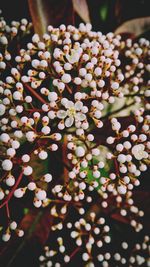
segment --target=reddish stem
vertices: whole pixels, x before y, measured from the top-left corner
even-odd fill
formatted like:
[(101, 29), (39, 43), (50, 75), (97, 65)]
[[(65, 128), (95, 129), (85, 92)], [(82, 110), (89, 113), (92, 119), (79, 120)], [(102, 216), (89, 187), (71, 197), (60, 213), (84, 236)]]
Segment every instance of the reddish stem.
[(8, 195), (4, 201), (0, 206), (0, 208), (5, 207), (3, 206), (8, 205), (9, 200), (11, 199), (14, 193), (14, 192), (18, 186), (21, 181), (23, 174), (23, 172), (21, 172), (18, 178), (18, 179), (13, 187), (11, 191)]
[(78, 247), (71, 253), (70, 258), (71, 259), (72, 258), (77, 254), (80, 249), (80, 247)]
[(10, 213), (8, 203), (7, 201), (6, 206), (6, 211), (8, 219), (10, 219)]
[(38, 112), (43, 112), (43, 110), (42, 109), (38, 109), (34, 108), (32, 109), (28, 109), (25, 111), (31, 112), (29, 113)]
[(33, 88), (32, 90), (32, 86), (31, 88), (28, 84), (24, 83), (22, 84), (29, 90), (31, 94), (35, 96), (41, 103), (46, 104), (47, 103)]
[(65, 83), (66, 88), (71, 95), (72, 93), (72, 91), (70, 87), (66, 84)]
[[(41, 103), (46, 104), (47, 103), (33, 88), (32, 90), (32, 86), (31, 88), (28, 84), (22, 82), (25, 87), (29, 90), (31, 94), (37, 98)], [(10, 62), (7, 62), (7, 64), (11, 69), (12, 67), (12, 66)], [(20, 74), (21, 76), (21, 73)]]
[(116, 158), (114, 158), (114, 161), (116, 173), (119, 178), (119, 169), (118, 164)]

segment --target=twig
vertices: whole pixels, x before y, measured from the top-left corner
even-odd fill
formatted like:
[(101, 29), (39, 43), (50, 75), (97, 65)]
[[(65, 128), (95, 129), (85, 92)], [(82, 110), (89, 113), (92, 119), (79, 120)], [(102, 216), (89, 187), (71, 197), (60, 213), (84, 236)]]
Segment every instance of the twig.
[(24, 83), (23, 84), (26, 88), (27, 89), (29, 90), (31, 94), (35, 96), (41, 103), (46, 104), (47, 103), (34, 89), (31, 89), (33, 88), (28, 85), (29, 84)]
[(13, 187), (11, 191), (8, 195), (4, 201), (0, 206), (0, 208), (5, 207), (3, 206), (8, 205), (9, 200), (11, 199), (14, 193), (14, 192), (18, 186), (21, 181), (23, 174), (23, 172), (21, 172), (19, 176), (17, 181)]

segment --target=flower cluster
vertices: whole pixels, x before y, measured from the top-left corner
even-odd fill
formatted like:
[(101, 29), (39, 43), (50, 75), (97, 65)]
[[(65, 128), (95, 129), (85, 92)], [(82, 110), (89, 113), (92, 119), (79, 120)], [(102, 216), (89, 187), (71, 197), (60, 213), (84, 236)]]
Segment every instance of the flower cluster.
[[(52, 266), (59, 267), (63, 265), (66, 266), (73, 263), (73, 257), (77, 257), (78, 263), (82, 266), (91, 267), (98, 266), (98, 264), (103, 267), (120, 266), (149, 266), (149, 237), (145, 235), (142, 241), (141, 238), (137, 233), (131, 243), (130, 238), (121, 239), (121, 242), (116, 240), (114, 236), (110, 237), (110, 227), (105, 223), (105, 219), (102, 217), (96, 220), (96, 213), (91, 212), (86, 220), (81, 217), (78, 221), (72, 222), (68, 221), (64, 228), (64, 232), (61, 231), (62, 235), (60, 233), (60, 228), (58, 231), (53, 244), (49, 246), (45, 246), (44, 251), (45, 249), (44, 255), (39, 256), (40, 266), (42, 267), (46, 266), (50, 267)], [(73, 240), (75, 244), (71, 244)], [(67, 241), (70, 235), (69, 242)]]
[(105, 185), (103, 188), (105, 190), (107, 186), (108, 191), (113, 191), (114, 186), (117, 186), (118, 193), (125, 194), (127, 190), (127, 188), (132, 191), (133, 185), (137, 186), (141, 183), (138, 178), (141, 174), (141, 172), (146, 171), (149, 164), (149, 144), (150, 146), (149, 139), (149, 129), (150, 119), (148, 115), (147, 116), (143, 116), (144, 109), (140, 108), (142, 109), (136, 111), (133, 124), (129, 124), (126, 129), (122, 129), (121, 123), (115, 118), (111, 118), (111, 124), (113, 135), (108, 137), (106, 141), (109, 146), (111, 151), (107, 153), (107, 159), (114, 161), (114, 172), (110, 174), (108, 178), (101, 178), (101, 183)]
[(122, 62), (125, 62), (124, 67), (122, 64), (121, 70), (123, 73), (125, 78), (122, 85), (122, 89), (120, 89), (124, 92), (124, 96), (127, 97), (128, 96), (133, 98), (135, 102), (135, 103), (139, 103), (145, 106), (145, 107), (148, 111), (150, 109), (149, 100), (150, 95), (149, 84), (149, 78), (150, 66), (149, 62), (150, 52), (150, 42), (144, 38), (141, 38), (140, 40), (136, 42), (131, 39), (128, 39), (122, 42), (122, 50), (121, 52)]
[(131, 226), (134, 231), (138, 233), (139, 232), (143, 229), (143, 223), (144, 211), (138, 208), (136, 204), (135, 203), (133, 193), (130, 191), (129, 191), (124, 195), (119, 195), (115, 189), (112, 193), (108, 192), (102, 195), (102, 197), (100, 201), (104, 213), (111, 214), (110, 216), (115, 220), (118, 220), (123, 223), (128, 224)]
[[(53, 266), (58, 267), (71, 262), (72, 258), (78, 254), (84, 265), (88, 267), (99, 266), (107, 267), (112, 266), (122, 266), (128, 262), (125, 256), (113, 249), (113, 256), (110, 252), (114, 241), (111, 237), (111, 227), (116, 218), (133, 227), (137, 233), (143, 229), (142, 220), (144, 212), (135, 206), (132, 196), (133, 187), (139, 185), (141, 173), (147, 170), (149, 163), (149, 152), (150, 148), (149, 133), (150, 115), (147, 116), (149, 91), (147, 88), (149, 84), (148, 78), (149, 66), (147, 59), (149, 52), (149, 41), (140, 39), (139, 43), (134, 43), (130, 40), (122, 41), (121, 36), (110, 33), (104, 35), (100, 32), (93, 32), (90, 24), (80, 24), (79, 28), (62, 25), (58, 28), (48, 26), (48, 33), (44, 34), (41, 40), (37, 33), (31, 37), (31, 41), (14, 53), (12, 49), (12, 44), (17, 42), (18, 36), (30, 33), (31, 24), (24, 19), (19, 23), (14, 21), (9, 27), (2, 18), (0, 22), (0, 46), (2, 50), (0, 57), (0, 125), (1, 129), (0, 136), (1, 151), (0, 208), (5, 208), (8, 221), (7, 227), (3, 226), (2, 237), (3, 241), (8, 241), (13, 230), (19, 236), (23, 236), (23, 231), (17, 226), (9, 207), (9, 203), (14, 196), (17, 200), (23, 197), (32, 199), (35, 208), (42, 208), (49, 207), (49, 215), (52, 221), (50, 238), (55, 241), (53, 247), (45, 247), (45, 256), (40, 256), (41, 266)], [(126, 118), (114, 115), (117, 110), (110, 112), (112, 107), (121, 97), (125, 104), (126, 109), (128, 106), (128, 101), (132, 96), (135, 101), (140, 104), (136, 110)], [(130, 266), (143, 262), (143, 258), (131, 256)], [(60, 178), (55, 173), (57, 166), (61, 171)], [(128, 246), (127, 243), (123, 241), (122, 246), (125, 250)], [(41, 172), (37, 173), (37, 163)], [(56, 164), (51, 163), (54, 157)], [(117, 111), (124, 110), (123, 106)], [(145, 108), (141, 105), (146, 102)]]
[(130, 256), (129, 261), (131, 267), (138, 266), (146, 266), (148, 267), (150, 265), (149, 250), (150, 239), (149, 236), (146, 235), (141, 242), (135, 244), (135, 246), (132, 251)]
[[(70, 262), (74, 254), (79, 252), (81, 257), (83, 261), (86, 265), (84, 266), (94, 266), (93, 263), (94, 259), (93, 258), (93, 250), (96, 254), (97, 247), (99, 249), (111, 242), (110, 234), (109, 233), (110, 227), (105, 223), (105, 219), (103, 217), (99, 218), (96, 218), (96, 214), (93, 212), (91, 212), (87, 219), (81, 218), (75, 222), (69, 221), (66, 226), (66, 230), (70, 232), (71, 243), (73, 241), (77, 247), (72, 253), (68, 254), (70, 244), (65, 243), (65, 238), (60, 236), (57, 239), (56, 250), (52, 250), (47, 247), (45, 247), (46, 252), (45, 256), (47, 257), (42, 256), (38, 259), (42, 262), (40, 266), (61, 266), (62, 262), (66, 263)], [(99, 262), (99, 255), (97, 255), (97, 259)]]

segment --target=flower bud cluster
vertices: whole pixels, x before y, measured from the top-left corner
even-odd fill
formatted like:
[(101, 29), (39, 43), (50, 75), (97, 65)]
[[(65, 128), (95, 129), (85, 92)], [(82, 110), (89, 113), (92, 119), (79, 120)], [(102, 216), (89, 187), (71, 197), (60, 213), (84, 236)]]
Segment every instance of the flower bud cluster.
[(110, 148), (110, 152), (107, 153), (107, 159), (114, 162), (114, 172), (110, 174), (108, 178), (102, 177), (101, 180), (104, 191), (106, 188), (110, 191), (113, 191), (115, 185), (117, 187), (117, 191), (121, 194), (125, 194), (127, 191), (127, 189), (132, 190), (134, 186), (138, 186), (140, 183), (139, 179), (138, 179), (142, 172), (146, 171), (149, 164), (149, 150), (150, 146), (149, 139), (149, 127), (150, 121), (149, 115), (144, 116), (143, 113), (144, 110), (142, 109), (135, 111), (134, 123), (128, 125), (127, 129), (122, 129), (121, 123), (115, 118), (111, 118), (111, 126), (113, 131), (113, 135), (108, 137), (106, 141)]
[[(18, 199), (32, 194), (34, 208), (49, 207), (50, 216), (53, 220), (51, 227), (51, 231), (55, 241), (52, 249), (45, 247), (45, 256), (40, 256), (41, 266), (52, 266), (59, 267), (70, 262), (75, 253), (80, 251), (80, 257), (86, 267), (102, 266), (120, 266), (128, 261), (117, 250), (112, 256), (109, 250), (112, 241), (110, 237), (110, 228), (105, 222), (107, 218), (111, 221), (115, 212), (121, 217), (123, 221), (127, 220), (137, 233), (143, 228), (142, 222), (143, 212), (134, 205), (131, 190), (140, 184), (139, 178), (142, 172), (146, 171), (149, 164), (149, 130), (150, 118), (145, 111), (149, 108), (148, 100), (149, 96), (148, 79), (149, 66), (147, 55), (149, 56), (149, 42), (143, 38), (138, 43), (134, 43), (130, 40), (122, 41), (121, 36), (110, 33), (105, 35), (100, 32), (93, 32), (90, 23), (85, 25), (81, 23), (78, 27), (61, 25), (57, 29), (49, 25), (48, 33), (44, 34), (41, 40), (37, 33), (33, 35), (30, 42), (14, 54), (10, 45), (21, 32), (30, 33), (31, 24), (24, 19), (20, 23), (14, 22), (9, 27), (2, 18), (0, 22), (0, 47), (2, 51), (0, 55), (0, 138), (1, 152), (0, 207), (5, 209), (10, 222), (6, 231), (2, 233), (2, 241), (9, 241), (12, 230), (22, 237), (23, 231), (18, 228), (16, 222), (11, 220), (8, 204), (13, 197)], [(144, 103), (146, 108), (142, 107), (135, 111), (134, 116), (130, 116), (127, 128), (122, 118), (111, 118), (111, 127), (107, 128), (109, 114), (108, 110), (117, 99), (123, 98), (125, 105), (129, 94), (133, 95), (135, 102), (141, 105)], [(58, 161), (64, 170), (61, 177), (55, 177), (53, 168), (57, 168)], [(143, 258), (131, 258), (130, 265), (135, 267), (135, 262), (142, 262)], [(42, 173), (38, 176), (36, 170), (36, 161), (41, 167)], [(56, 165), (51, 164), (51, 157), (56, 157)], [(45, 165), (50, 166), (51, 170), (46, 170)], [(128, 244), (124, 242), (122, 247), (126, 248)], [(107, 214), (110, 205), (113, 209)], [(93, 208), (93, 205), (98, 211), (98, 215)], [(105, 157), (102, 149), (106, 149)], [(112, 260), (116, 264), (110, 265)], [(70, 251), (75, 247), (76, 251)], [(112, 199), (112, 203), (108, 202)]]
[(13, 233), (14, 231), (15, 233), (18, 237), (22, 237), (24, 235), (24, 231), (18, 228), (17, 223), (15, 221), (11, 221), (8, 226), (6, 230), (3, 232), (2, 239), (4, 242), (8, 242), (10, 239)]
[[(93, 254), (96, 249), (100, 250), (103, 246), (107, 246), (111, 241), (109, 232), (110, 228), (105, 222), (105, 218), (101, 217), (96, 219), (96, 214), (93, 212), (91, 212), (86, 220), (82, 217), (78, 220), (72, 222), (67, 222), (66, 226), (66, 230), (70, 233), (71, 241), (73, 241), (80, 252), (81, 260), (88, 266), (96, 266), (89, 264), (93, 264)], [(56, 249), (54, 250), (46, 246), (45, 249), (45, 256), (40, 256), (39, 261), (40, 259), (41, 265), (39, 266), (61, 266), (61, 264), (71, 262), (72, 256), (70, 249), (63, 236), (59, 235), (57, 241)], [(99, 256), (96, 257), (99, 259)]]
[(123, 73), (125, 78), (122, 84), (122, 92), (123, 90), (125, 96), (130, 96), (134, 99), (135, 103), (140, 103), (145, 109), (149, 110), (150, 108), (150, 104), (149, 100), (150, 96), (150, 92), (149, 88), (150, 82), (149, 78), (150, 68), (149, 60), (150, 58), (150, 42), (144, 38), (140, 38), (139, 41), (135, 42), (134, 40), (130, 39), (123, 41), (121, 46), (122, 48), (121, 53), (122, 59), (121, 63), (125, 62), (126, 63), (123, 67), (122, 65), (120, 70), (122, 74)]

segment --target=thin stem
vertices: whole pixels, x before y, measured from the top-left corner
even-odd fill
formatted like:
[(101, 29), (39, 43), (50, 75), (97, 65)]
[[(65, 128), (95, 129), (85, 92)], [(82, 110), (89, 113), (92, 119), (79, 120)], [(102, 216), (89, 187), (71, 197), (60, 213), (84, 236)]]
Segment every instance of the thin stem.
[(115, 170), (118, 177), (119, 177), (119, 170), (118, 163), (115, 157), (114, 160)]
[(8, 201), (6, 204), (6, 211), (8, 219), (10, 219), (10, 212), (8, 204)]
[(81, 248), (79, 247), (78, 247), (71, 253), (70, 258), (71, 259), (76, 255)]
[(66, 88), (71, 95), (72, 93), (72, 91), (70, 87), (66, 84), (65, 83)]
[[(46, 104), (47, 103), (34, 89), (27, 84), (23, 82), (22, 81), (23, 84), (26, 88), (27, 89), (29, 90), (31, 94), (37, 98), (41, 103)], [(11, 69), (12, 67), (12, 66), (10, 62), (7, 62), (7, 64)], [(21, 76), (21, 73), (20, 74)]]
[(43, 110), (42, 109), (38, 109), (34, 108), (32, 109), (27, 109), (26, 111), (31, 113), (36, 112), (43, 112)]
[[(60, 204), (66, 204), (66, 201), (65, 200), (55, 199), (50, 199), (50, 204), (52, 202)], [(80, 202), (76, 202), (71, 201), (67, 202), (67, 205), (71, 204), (75, 206), (80, 206), (81, 208), (82, 204)]]
[(31, 94), (37, 98), (41, 103), (46, 104), (48, 103), (36, 92), (33, 88), (32, 90), (32, 86), (31, 88), (28, 84), (24, 83), (23, 84), (26, 88), (27, 89), (29, 90)]
[(4, 201), (0, 206), (0, 208), (5, 207), (3, 206), (8, 205), (9, 200), (11, 199), (14, 193), (14, 192), (18, 186), (21, 181), (23, 174), (23, 172), (21, 172), (18, 178), (18, 179), (13, 187), (11, 191), (8, 195)]

